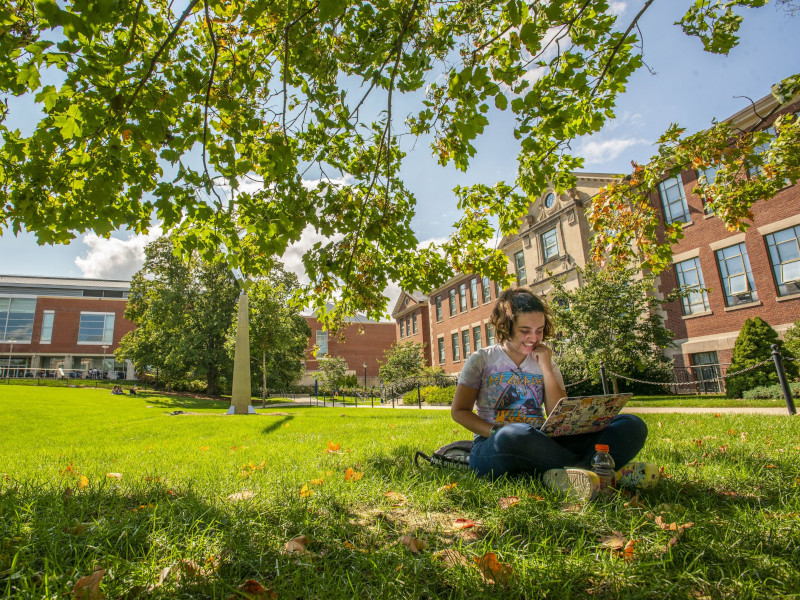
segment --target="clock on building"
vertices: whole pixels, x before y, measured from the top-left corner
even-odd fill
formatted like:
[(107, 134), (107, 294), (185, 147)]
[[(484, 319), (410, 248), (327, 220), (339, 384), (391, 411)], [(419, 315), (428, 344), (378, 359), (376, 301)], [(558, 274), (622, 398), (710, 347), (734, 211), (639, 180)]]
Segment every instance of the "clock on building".
[(545, 201), (545, 207), (547, 208), (552, 208), (555, 202), (555, 194), (551, 192), (546, 196)]

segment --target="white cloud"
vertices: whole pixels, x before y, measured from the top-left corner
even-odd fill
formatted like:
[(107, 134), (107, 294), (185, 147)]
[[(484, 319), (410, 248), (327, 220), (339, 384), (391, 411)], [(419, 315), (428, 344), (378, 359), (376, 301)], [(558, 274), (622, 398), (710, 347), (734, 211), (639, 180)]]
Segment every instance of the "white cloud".
[(618, 16), (625, 12), (627, 8), (627, 2), (621, 1), (616, 1), (612, 0), (609, 4), (609, 8), (608, 12), (612, 15)]
[(587, 164), (592, 164), (601, 165), (610, 162), (614, 160), (629, 148), (641, 144), (650, 144), (647, 140), (632, 138), (616, 138), (607, 140), (599, 141), (590, 139), (580, 142), (574, 150), (575, 154), (584, 158)]
[(161, 235), (161, 230), (155, 230), (147, 235), (130, 234), (127, 239), (113, 238), (102, 238), (93, 233), (86, 234), (81, 241), (89, 247), (86, 255), (75, 258), (75, 263), (81, 271), (84, 277), (90, 278), (105, 279), (127, 280), (142, 267), (145, 258), (144, 253), (145, 246)]

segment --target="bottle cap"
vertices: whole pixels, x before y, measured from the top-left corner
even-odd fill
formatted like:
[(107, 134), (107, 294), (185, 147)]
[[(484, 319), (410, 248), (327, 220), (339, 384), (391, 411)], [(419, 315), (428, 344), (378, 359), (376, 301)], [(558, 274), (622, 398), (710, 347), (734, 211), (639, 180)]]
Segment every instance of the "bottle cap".
[(599, 452), (608, 452), (609, 450), (609, 446), (605, 444), (596, 444), (595, 446), (595, 450)]

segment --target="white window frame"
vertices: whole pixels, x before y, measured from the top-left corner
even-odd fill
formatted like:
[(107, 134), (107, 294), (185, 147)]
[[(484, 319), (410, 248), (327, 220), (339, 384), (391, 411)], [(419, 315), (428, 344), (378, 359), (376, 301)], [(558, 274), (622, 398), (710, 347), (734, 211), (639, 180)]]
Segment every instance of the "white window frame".
[[(0, 343), (8, 343), (9, 340), (14, 340), (14, 343), (32, 343), (33, 323), (35, 318), (36, 306), (36, 297), (30, 296), (3, 296), (2, 299), (7, 301), (8, 303), (5, 313), (5, 321), (0, 322)], [(33, 311), (30, 311), (29, 335), (25, 338), (15, 335), (8, 336), (8, 324), (10, 316), (12, 312), (12, 303), (16, 300), (33, 301)]]
[(39, 344), (52, 344), (52, 336), (55, 310), (45, 310), (42, 314), (42, 324)]
[(438, 354), (439, 364), (445, 364), (446, 358), (445, 342), (444, 337), (437, 338), (438, 350)]
[(550, 260), (559, 256), (560, 252), (558, 240), (557, 229), (555, 227), (541, 234), (540, 239), (541, 240), (543, 263), (546, 263)]
[[(742, 302), (755, 302), (758, 298), (746, 246), (743, 242), (717, 250), (715, 254), (725, 296), (726, 306), (734, 306)], [(731, 265), (737, 266), (737, 259), (741, 266), (741, 270), (732, 271)]]
[[(116, 313), (108, 312), (80, 311), (79, 325), (77, 345), (89, 345), (93, 346), (110, 345), (113, 343), (113, 338), (114, 328), (116, 324)], [(102, 341), (90, 340), (89, 341), (81, 340), (81, 332), (84, 316), (103, 316), (103, 336)], [(109, 328), (108, 319), (110, 316), (112, 320), (111, 325)]]
[(459, 362), (461, 359), (459, 341), (459, 333), (452, 333), (451, 336), (452, 352), (453, 362)]
[[(681, 176), (679, 173), (677, 176), (663, 181), (659, 183), (658, 190), (666, 223), (681, 222), (686, 223), (691, 222), (691, 219)], [(679, 206), (680, 212), (674, 209)], [(677, 196), (673, 193), (677, 191)]]
[(515, 272), (518, 285), (524, 285), (527, 283), (526, 264), (525, 266), (524, 251), (520, 251), (514, 254), (514, 260)]
[[(769, 233), (765, 237), (770, 261), (777, 290), (779, 296), (785, 296), (800, 292), (800, 225)], [(787, 252), (794, 254), (794, 256), (789, 256), (787, 261), (782, 254), (782, 248), (788, 248)], [(775, 237), (788, 232), (786, 239), (780, 240)]]
[(324, 330), (316, 330), (315, 339), (315, 344), (318, 348), (318, 350), (315, 357), (318, 359), (322, 358), (328, 354), (328, 332)]
[[(679, 288), (691, 290), (697, 289), (681, 299), (684, 315), (689, 315), (701, 313), (709, 311), (709, 304), (704, 282), (702, 270), (699, 257), (694, 257), (674, 264)], [(695, 273), (696, 282), (687, 283), (687, 274)]]

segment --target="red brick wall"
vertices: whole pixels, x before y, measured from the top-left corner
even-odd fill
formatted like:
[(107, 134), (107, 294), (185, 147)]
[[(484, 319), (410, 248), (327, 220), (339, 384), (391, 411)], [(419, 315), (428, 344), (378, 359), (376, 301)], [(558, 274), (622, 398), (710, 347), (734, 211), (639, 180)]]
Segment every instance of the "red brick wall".
[[(367, 366), (367, 377), (378, 377), (379, 362), (384, 362), (384, 352), (394, 345), (396, 327), (395, 323), (372, 323), (352, 324), (342, 330), (343, 339), (328, 334), (328, 355), (341, 357), (345, 359), (349, 369), (354, 371), (359, 376), (363, 376), (364, 370), (362, 365), (366, 362)], [(314, 358), (313, 351), (316, 340), (316, 331), (323, 329), (315, 317), (305, 317), (311, 331), (311, 335), (306, 351), (306, 371), (316, 371), (319, 367), (318, 361)]]

